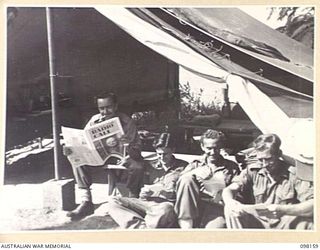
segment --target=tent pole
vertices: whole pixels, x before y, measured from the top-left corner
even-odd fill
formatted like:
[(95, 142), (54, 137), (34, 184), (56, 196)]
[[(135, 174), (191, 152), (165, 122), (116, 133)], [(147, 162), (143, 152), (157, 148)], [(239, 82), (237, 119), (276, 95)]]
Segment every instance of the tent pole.
[(52, 22), (52, 12), (51, 8), (47, 7), (46, 8), (47, 31), (48, 44), (49, 64), (50, 84), (51, 96), (52, 118), (53, 139), (54, 143), (54, 157), (55, 179), (60, 180), (61, 178), (59, 166), (60, 161), (59, 161), (61, 149), (60, 142), (59, 128), (57, 110), (57, 102), (56, 85), (56, 81), (57, 74), (55, 66), (55, 60), (56, 62), (54, 47), (53, 39)]

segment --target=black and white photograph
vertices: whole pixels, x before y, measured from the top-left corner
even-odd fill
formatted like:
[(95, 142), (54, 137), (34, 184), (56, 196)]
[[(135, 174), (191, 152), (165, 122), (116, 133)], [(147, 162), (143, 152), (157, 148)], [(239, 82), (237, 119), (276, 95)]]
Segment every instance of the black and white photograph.
[[(317, 222), (314, 192), (315, 173), (314, 168), (316, 132), (314, 117), (314, 56), (315, 6), (299, 5), (180, 6), (102, 5), (81, 6), (29, 5), (6, 5), (5, 56), (5, 76), (2, 76), (5, 109), (3, 160), (1, 165), (0, 214), (0, 233), (27, 232), (115, 231), (198, 232), (315, 232)], [(117, 148), (114, 155), (109, 148)]]

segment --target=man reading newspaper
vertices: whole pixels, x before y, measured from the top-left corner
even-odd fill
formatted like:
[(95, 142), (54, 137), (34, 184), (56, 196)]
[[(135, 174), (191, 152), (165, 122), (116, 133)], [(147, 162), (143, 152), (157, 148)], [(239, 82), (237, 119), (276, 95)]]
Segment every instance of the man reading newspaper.
[[(134, 121), (125, 114), (118, 112), (118, 104), (116, 95), (112, 93), (109, 93), (98, 96), (96, 101), (99, 113), (93, 116), (85, 126), (85, 130), (107, 120), (117, 117), (119, 118), (124, 134), (120, 139), (123, 144), (128, 144), (128, 151), (130, 158), (126, 160), (127, 174), (127, 178), (126, 183), (130, 193), (128, 194), (132, 197), (138, 197), (143, 182), (144, 166), (144, 162), (141, 156), (141, 143)], [(74, 177), (78, 187), (79, 196), (81, 197), (81, 204), (75, 209), (67, 213), (67, 216), (74, 220), (78, 220), (88, 215), (93, 214), (94, 209), (90, 187), (92, 182), (91, 179), (91, 174), (87, 165), (76, 166), (72, 164)], [(65, 146), (63, 149), (64, 155), (69, 156), (74, 153), (71, 147)], [(112, 144), (111, 140), (117, 138), (108, 138), (108, 144)], [(114, 171), (110, 171), (109, 175), (114, 175)]]
[[(257, 160), (249, 165), (242, 171), (240, 175), (235, 177), (230, 185), (224, 189), (222, 195), (225, 206), (225, 215), (228, 228), (233, 228), (237, 229), (244, 228), (287, 229), (313, 229), (313, 209), (314, 205), (313, 196), (313, 184), (312, 177), (308, 179), (300, 174), (306, 171), (307, 165), (303, 166), (302, 162), (293, 167), (281, 160), (282, 152), (280, 149), (281, 141), (277, 135), (273, 134), (263, 134), (256, 139), (253, 144), (254, 153)], [(239, 201), (236, 196), (245, 193), (250, 196), (246, 198), (246, 204)]]

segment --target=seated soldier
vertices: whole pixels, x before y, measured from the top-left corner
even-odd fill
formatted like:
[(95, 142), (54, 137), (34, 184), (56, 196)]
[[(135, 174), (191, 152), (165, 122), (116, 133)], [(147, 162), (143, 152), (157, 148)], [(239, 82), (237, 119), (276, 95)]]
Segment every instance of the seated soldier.
[(174, 146), (174, 141), (170, 133), (162, 133), (159, 138), (154, 141), (153, 146), (155, 148), (158, 158), (157, 166), (156, 168), (159, 174), (159, 166), (163, 171), (163, 175), (159, 178), (156, 179), (152, 185), (146, 185), (141, 189), (140, 198), (114, 197), (111, 197), (109, 201), (109, 214), (121, 228), (166, 228), (177, 227), (177, 223), (173, 208), (173, 204), (175, 200), (175, 196), (176, 182), (180, 173), (187, 164), (187, 162), (177, 159), (173, 156)]
[[(118, 117), (122, 126), (124, 133), (123, 138), (120, 139), (129, 145), (129, 155), (133, 156), (136, 155), (138, 156), (129, 158), (125, 163), (128, 171), (126, 171), (127, 181), (126, 179), (127, 187), (130, 191), (129, 196), (138, 197), (142, 185), (144, 173), (144, 165), (143, 165), (139, 155), (140, 154), (141, 142), (134, 121), (125, 114), (118, 111), (118, 105), (117, 96), (111, 92), (98, 96), (96, 102), (99, 113), (92, 116), (84, 128), (89, 128), (106, 120), (116, 117)], [(74, 177), (77, 184), (77, 191), (81, 199), (81, 204), (72, 211), (68, 212), (67, 215), (72, 220), (79, 220), (94, 213), (94, 206), (92, 202), (91, 185), (92, 184), (91, 171), (93, 171), (97, 168), (85, 165), (84, 166), (74, 167), (72, 165)], [(73, 148), (64, 146), (63, 151), (64, 155), (68, 156), (74, 153), (72, 149)], [(114, 170), (109, 170), (108, 173), (110, 177), (109, 180), (114, 182), (117, 177)], [(111, 186), (114, 186), (114, 183), (107, 183)], [(109, 190), (115, 190), (114, 188)]]
[(204, 155), (200, 161), (195, 161), (188, 165), (182, 173), (177, 184), (177, 189), (175, 209), (180, 227), (184, 229), (196, 227), (217, 228), (225, 228), (225, 222), (223, 210), (223, 206), (220, 202), (221, 194), (223, 188), (230, 183), (232, 179), (239, 171), (237, 164), (231, 161), (224, 159), (220, 154), (220, 149), (224, 146), (225, 138), (224, 133), (209, 129), (201, 136), (200, 142)]
[[(289, 166), (280, 159), (282, 153), (280, 149), (281, 141), (277, 135), (273, 134), (265, 134), (259, 136), (254, 142), (254, 150), (257, 161), (251, 163), (243, 170), (239, 176), (235, 177), (230, 185), (224, 189), (222, 196), (225, 204), (225, 215), (228, 228), (255, 228), (278, 229), (313, 229), (313, 182), (301, 179), (296, 174), (295, 168)], [(245, 192), (251, 195), (251, 199), (246, 201), (253, 204), (243, 204), (236, 199), (237, 194)]]

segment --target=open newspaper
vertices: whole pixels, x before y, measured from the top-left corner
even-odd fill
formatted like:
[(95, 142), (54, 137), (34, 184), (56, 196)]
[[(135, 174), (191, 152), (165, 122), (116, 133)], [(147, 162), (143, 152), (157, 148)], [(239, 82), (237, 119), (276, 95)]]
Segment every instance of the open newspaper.
[[(73, 153), (67, 157), (73, 167), (76, 167), (84, 165), (97, 166), (101, 166), (108, 162), (108, 159), (112, 159), (112, 163), (108, 167), (116, 166), (125, 157), (126, 151), (126, 145), (121, 140), (121, 138), (124, 134), (119, 118), (115, 117), (84, 129), (77, 129), (65, 127), (62, 127), (62, 133), (66, 147), (70, 147)], [(115, 168), (122, 168), (119, 166)]]

